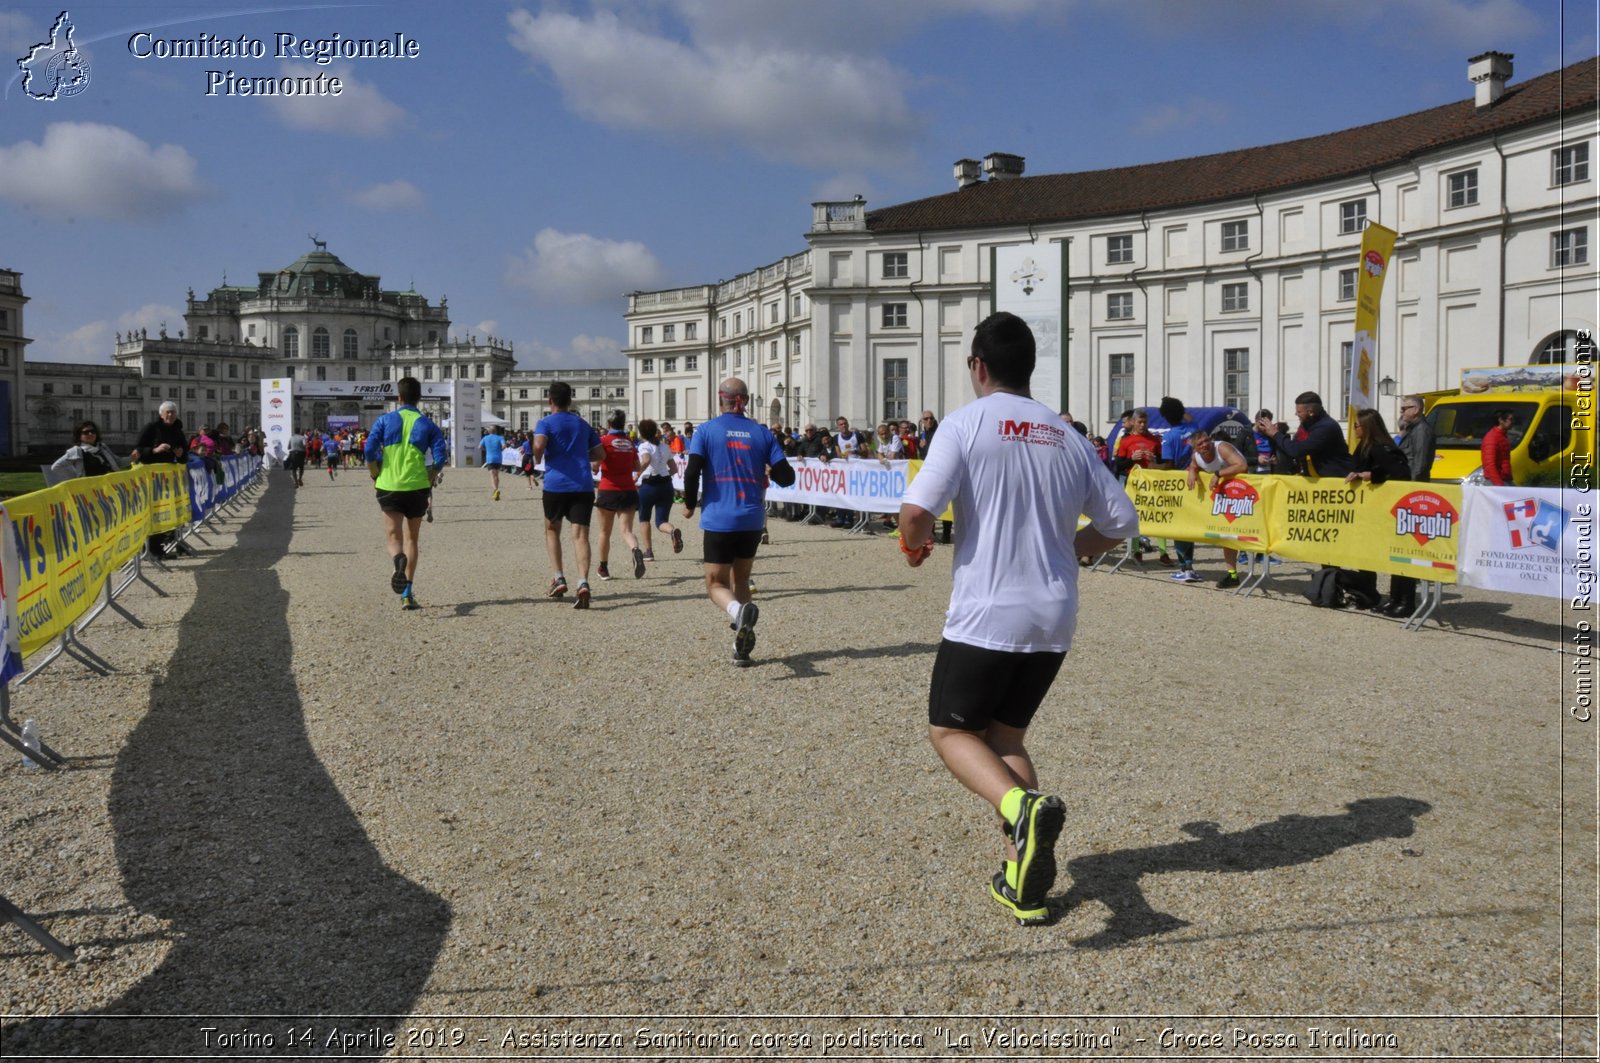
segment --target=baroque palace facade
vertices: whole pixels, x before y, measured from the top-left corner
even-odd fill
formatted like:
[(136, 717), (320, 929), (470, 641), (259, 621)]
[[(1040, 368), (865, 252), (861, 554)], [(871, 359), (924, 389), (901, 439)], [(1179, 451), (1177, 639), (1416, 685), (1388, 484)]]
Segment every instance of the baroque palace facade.
[[(184, 314), (185, 327), (172, 337), (164, 327), (116, 336), (114, 366), (28, 361), (26, 371), (24, 437), (36, 451), (57, 453), (71, 443), (74, 425), (86, 418), (99, 420), (109, 443), (125, 453), (162, 401), (177, 402), (184, 425), (191, 430), (225, 421), (235, 433), (260, 423), (260, 379), (287, 377), (309, 382), (396, 380), (409, 374), (427, 382), (469, 379), (482, 385), (486, 410), (514, 426), (534, 424), (545, 413), (548, 385), (559, 378), (575, 386), (576, 409), (598, 424), (612, 407), (627, 405), (626, 369), (517, 370), (510, 341), (451, 336), (446, 298), (435, 305), (414, 291), (383, 290), (379, 277), (352, 270), (321, 244), (284, 269), (258, 273), (256, 286), (220, 286), (201, 299), (190, 289)], [(331, 415), (355, 416), (368, 425), (385, 407), (356, 400), (310, 397), (295, 399), (294, 426), (322, 428)], [(19, 367), (21, 343), (6, 336), (6, 273), (0, 270), (0, 354), (15, 347)]]
[(1101, 432), (1124, 409), (1174, 395), (1195, 406), (1269, 407), (1285, 417), (1295, 394), (1311, 388), (1340, 410), (1353, 340), (1359, 246), (1368, 220), (1400, 233), (1382, 295), (1378, 344), (1381, 413), (1393, 424), (1397, 394), (1457, 386), (1462, 368), (1568, 360), (1579, 331), (1595, 329), (1600, 288), (1592, 245), (1597, 225), (1596, 106), (1600, 61), (1593, 59), (1511, 86), (1512, 56), (1490, 52), (1468, 61), (1473, 98), (1342, 132), (1209, 156), (1101, 171), (1024, 177), (1022, 157), (995, 153), (982, 161), (958, 161), (955, 191), (870, 211), (862, 201), (814, 204), (808, 250), (716, 285), (632, 294), (625, 314), (635, 416), (699, 420), (714, 415), (715, 382), (729, 374), (745, 378), (764, 418), (796, 425), (846, 415), (856, 424), (954, 409), (972, 398), (964, 361), (973, 328), (992, 308), (991, 248), (1032, 243), (1044, 263), (1063, 264), (1064, 395), (1040, 397)]

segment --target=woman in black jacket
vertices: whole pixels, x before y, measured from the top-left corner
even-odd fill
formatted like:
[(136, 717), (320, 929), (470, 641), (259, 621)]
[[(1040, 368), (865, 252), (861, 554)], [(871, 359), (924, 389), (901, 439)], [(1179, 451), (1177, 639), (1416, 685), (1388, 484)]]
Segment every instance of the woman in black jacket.
[[(132, 455), (133, 463), (186, 463), (188, 446), (187, 437), (182, 424), (177, 417), (176, 403), (168, 401), (160, 405), (157, 419), (147, 425), (140, 435)], [(152, 555), (161, 555), (168, 545), (177, 543), (176, 533), (169, 531), (150, 536), (146, 543)], [(183, 549), (180, 544), (174, 548)]]
[[(1345, 477), (1348, 483), (1365, 482), (1378, 485), (1391, 480), (1406, 481), (1411, 479), (1409, 463), (1401, 450), (1395, 445), (1379, 412), (1368, 407), (1358, 412), (1355, 424), (1356, 445), (1352, 453), (1355, 469)], [(1380, 605), (1375, 571), (1342, 572), (1342, 586), (1361, 606), (1391, 616), (1407, 615), (1415, 611), (1417, 582), (1415, 578), (1396, 575), (1391, 577), (1389, 601)]]

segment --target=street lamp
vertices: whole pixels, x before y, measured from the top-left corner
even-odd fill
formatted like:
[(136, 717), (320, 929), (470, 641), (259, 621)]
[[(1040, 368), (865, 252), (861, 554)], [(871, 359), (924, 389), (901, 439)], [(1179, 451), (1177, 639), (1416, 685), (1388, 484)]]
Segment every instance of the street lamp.
[(1379, 381), (1379, 395), (1386, 397), (1393, 397), (1396, 393), (1396, 381), (1391, 377), (1386, 375)]

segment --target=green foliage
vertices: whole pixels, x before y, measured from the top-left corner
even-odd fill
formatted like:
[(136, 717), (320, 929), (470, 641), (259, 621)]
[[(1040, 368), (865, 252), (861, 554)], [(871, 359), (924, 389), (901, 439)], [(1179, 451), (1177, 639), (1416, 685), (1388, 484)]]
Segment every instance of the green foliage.
[(23, 471), (7, 472), (0, 471), (0, 498), (8, 498), (41, 490), (45, 487), (43, 474), (35, 466), (34, 471), (28, 472)]

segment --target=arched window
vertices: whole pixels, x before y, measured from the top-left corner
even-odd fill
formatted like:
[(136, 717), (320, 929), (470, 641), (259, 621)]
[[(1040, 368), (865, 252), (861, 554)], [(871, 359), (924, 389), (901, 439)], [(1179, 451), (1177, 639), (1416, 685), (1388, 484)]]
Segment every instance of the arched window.
[(319, 358), (330, 358), (330, 336), (328, 331), (325, 327), (319, 326), (314, 329), (312, 340), (312, 357)]
[(352, 328), (347, 328), (343, 335), (343, 357), (349, 359), (356, 359), (359, 354), (359, 344), (357, 332)]
[(1571, 361), (1576, 338), (1576, 333), (1570, 329), (1550, 335), (1535, 352), (1532, 359), (1532, 364), (1559, 364)]
[(287, 326), (283, 331), (283, 346), (285, 358), (299, 358), (299, 342), (298, 331), (295, 326)]

